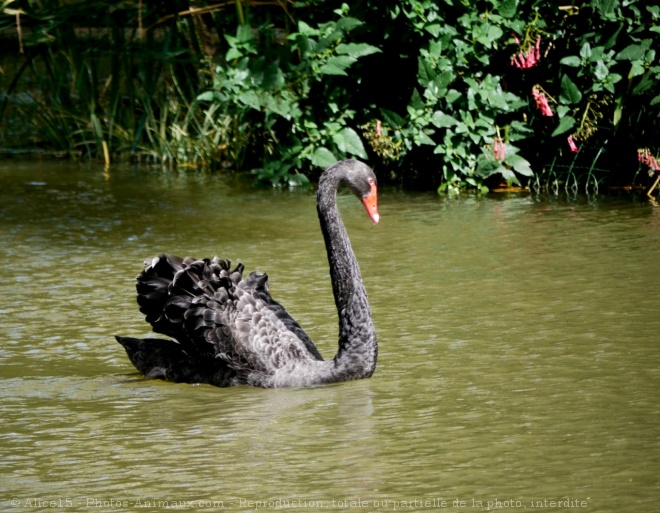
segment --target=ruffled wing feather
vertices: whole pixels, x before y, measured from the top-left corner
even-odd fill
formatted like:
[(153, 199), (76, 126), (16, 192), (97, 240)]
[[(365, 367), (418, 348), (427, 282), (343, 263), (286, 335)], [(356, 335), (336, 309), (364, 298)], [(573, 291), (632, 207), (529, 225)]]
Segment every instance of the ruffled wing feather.
[(241, 374), (254, 373), (270, 376), (292, 362), (321, 361), (322, 357), (306, 333), (281, 305), (272, 299), (268, 291), (268, 275), (252, 272), (244, 281), (241, 263), (231, 272), (229, 261), (217, 258), (201, 260), (164, 255), (145, 263), (145, 269), (138, 277), (138, 304), (155, 331), (175, 338), (188, 353), (203, 358), (218, 358)]

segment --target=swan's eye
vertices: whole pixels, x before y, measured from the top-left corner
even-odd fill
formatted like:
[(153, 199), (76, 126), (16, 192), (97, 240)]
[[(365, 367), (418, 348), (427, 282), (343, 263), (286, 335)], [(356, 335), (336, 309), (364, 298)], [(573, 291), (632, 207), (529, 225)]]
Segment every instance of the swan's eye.
[(372, 184), (373, 186), (374, 182), (373, 178), (369, 178), (368, 182), (371, 186)]

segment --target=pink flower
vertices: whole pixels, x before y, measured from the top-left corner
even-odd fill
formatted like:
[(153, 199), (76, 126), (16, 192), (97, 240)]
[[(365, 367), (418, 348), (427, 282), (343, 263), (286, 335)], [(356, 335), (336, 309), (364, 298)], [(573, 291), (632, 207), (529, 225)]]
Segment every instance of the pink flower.
[(579, 149), (574, 140), (572, 135), (570, 136), (569, 136), (567, 140), (571, 151), (576, 153), (580, 150)]
[(552, 117), (554, 114), (544, 93), (540, 91), (537, 86), (534, 86), (532, 90), (532, 95), (535, 101), (537, 108), (541, 111), (542, 115)]
[[(520, 50), (512, 59), (511, 64), (520, 69), (528, 69), (534, 66), (540, 58), (540, 45), (541, 37), (539, 36), (534, 46), (530, 46), (524, 50)], [(519, 44), (518, 38), (515, 38), (517, 43)]]
[(646, 148), (647, 149), (638, 149), (638, 160), (644, 164), (649, 166), (652, 171), (660, 171), (660, 165), (655, 157), (651, 155), (650, 151)]
[(499, 161), (503, 160), (506, 156), (506, 145), (499, 136), (494, 139), (493, 150), (494, 158)]

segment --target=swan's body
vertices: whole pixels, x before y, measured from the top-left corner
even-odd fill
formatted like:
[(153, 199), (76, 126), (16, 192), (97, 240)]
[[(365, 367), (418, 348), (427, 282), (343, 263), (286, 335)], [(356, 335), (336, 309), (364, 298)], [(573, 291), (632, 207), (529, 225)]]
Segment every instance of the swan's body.
[(147, 377), (187, 383), (206, 383), (218, 386), (245, 384), (264, 387), (304, 386), (365, 378), (374, 374), (377, 357), (377, 341), (368, 301), (357, 262), (336, 205), (336, 191), (341, 183), (346, 183), (363, 202), (373, 221), (378, 222), (376, 198), (376, 178), (369, 167), (358, 161), (346, 160), (329, 167), (321, 176), (317, 196), (317, 208), (328, 255), (334, 297), (339, 317), (339, 349), (333, 360), (324, 360), (309, 337), (281, 305), (272, 299), (268, 291), (267, 275), (254, 272), (244, 278), (241, 263), (232, 272), (229, 261), (218, 258), (199, 260), (163, 254), (145, 263), (145, 268), (137, 278), (138, 304), (155, 331), (177, 340), (117, 338), (138, 370)]

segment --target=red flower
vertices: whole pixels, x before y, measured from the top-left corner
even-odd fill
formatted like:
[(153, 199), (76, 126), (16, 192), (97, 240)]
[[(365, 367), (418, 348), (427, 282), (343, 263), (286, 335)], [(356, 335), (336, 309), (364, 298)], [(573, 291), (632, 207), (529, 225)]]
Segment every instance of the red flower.
[(660, 171), (660, 165), (655, 157), (651, 155), (650, 151), (647, 149), (638, 149), (638, 160), (644, 164), (648, 165), (652, 171)]
[(569, 136), (567, 140), (571, 151), (576, 153), (580, 150), (579, 149), (574, 140), (572, 135), (570, 136)]
[(540, 91), (538, 87), (534, 86), (532, 90), (532, 95), (536, 103), (537, 108), (541, 111), (542, 115), (552, 117), (554, 114), (544, 93)]
[[(534, 66), (540, 58), (540, 45), (541, 37), (539, 36), (534, 46), (530, 45), (527, 49), (519, 51), (512, 59), (511, 63), (516, 67), (522, 69), (528, 69)], [(518, 39), (515, 38), (517, 43), (519, 43)]]
[(503, 160), (506, 156), (506, 145), (499, 136), (494, 139), (493, 150), (494, 158), (499, 161)]

